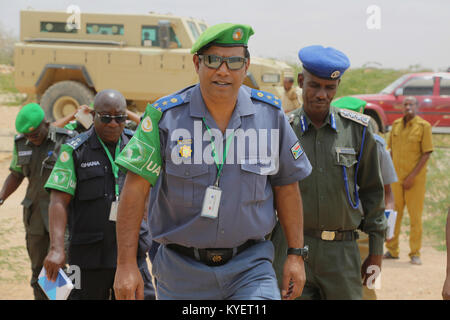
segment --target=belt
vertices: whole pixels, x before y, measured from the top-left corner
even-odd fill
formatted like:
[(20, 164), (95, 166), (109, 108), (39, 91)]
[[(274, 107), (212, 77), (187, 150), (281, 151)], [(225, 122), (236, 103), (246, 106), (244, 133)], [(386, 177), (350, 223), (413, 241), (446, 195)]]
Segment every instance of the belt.
[(233, 248), (212, 248), (200, 249), (191, 247), (187, 247), (176, 244), (170, 244), (166, 245), (166, 247), (178, 253), (196, 260), (201, 262), (209, 266), (218, 266), (226, 264), (230, 260), (235, 256), (260, 241), (256, 240), (248, 240), (243, 244), (237, 247)]
[(306, 229), (308, 230), (304, 230), (304, 235), (323, 240), (328, 241), (349, 241), (356, 240), (360, 237), (359, 236), (357, 232), (353, 230), (345, 231), (332, 231), (318, 230)]

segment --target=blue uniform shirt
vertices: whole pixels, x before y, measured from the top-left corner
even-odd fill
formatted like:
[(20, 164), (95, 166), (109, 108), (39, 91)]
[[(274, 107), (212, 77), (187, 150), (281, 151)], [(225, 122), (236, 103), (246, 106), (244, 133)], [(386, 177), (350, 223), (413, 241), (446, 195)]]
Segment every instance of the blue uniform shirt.
[[(202, 97), (199, 85), (195, 85), (154, 103), (154, 107), (162, 106), (163, 114), (159, 123), (159, 130), (161, 145), (162, 167), (161, 174), (151, 197), (149, 223), (153, 240), (165, 244), (174, 243), (189, 247), (206, 248), (228, 248), (235, 247), (250, 239), (261, 239), (273, 230), (276, 220), (272, 187), (286, 185), (301, 180), (310, 174), (312, 169), (309, 161), (281, 108), (280, 101), (271, 94), (242, 86), (239, 91), (236, 106), (223, 137), (214, 120), (208, 111)], [(219, 183), (222, 193), (218, 215), (215, 219), (200, 216), (205, 192), (208, 186), (214, 185), (218, 172), (218, 168), (212, 156), (212, 139), (205, 125), (210, 128), (219, 157), (222, 160), (221, 146), (226, 146), (227, 137), (232, 138)], [(176, 106), (167, 103), (177, 101)]]

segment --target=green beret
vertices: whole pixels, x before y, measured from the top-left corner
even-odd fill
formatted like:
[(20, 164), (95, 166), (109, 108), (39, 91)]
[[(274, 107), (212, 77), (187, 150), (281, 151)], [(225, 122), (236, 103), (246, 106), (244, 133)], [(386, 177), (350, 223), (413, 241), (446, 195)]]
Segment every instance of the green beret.
[(346, 109), (357, 112), (362, 113), (364, 112), (364, 109), (367, 103), (367, 102), (361, 99), (355, 97), (351, 97), (350, 96), (346, 97), (343, 97), (332, 102), (331, 105), (332, 106), (342, 109)]
[(45, 118), (45, 114), (42, 108), (36, 103), (29, 103), (22, 108), (19, 112), (16, 118), (15, 124), (17, 132), (26, 134), (31, 132), (37, 128)]
[(248, 25), (227, 23), (223, 23), (212, 26), (208, 28), (204, 31), (193, 45), (190, 53), (197, 53), (201, 48), (210, 43), (220, 46), (246, 46), (248, 41), (249, 37), (254, 34), (252, 27)]

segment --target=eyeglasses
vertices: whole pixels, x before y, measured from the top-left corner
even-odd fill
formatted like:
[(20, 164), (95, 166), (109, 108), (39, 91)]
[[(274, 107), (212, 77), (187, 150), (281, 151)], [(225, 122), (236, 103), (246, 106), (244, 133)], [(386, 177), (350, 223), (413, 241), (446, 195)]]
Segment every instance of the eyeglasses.
[(120, 115), (116, 116), (106, 115), (102, 115), (97, 113), (98, 118), (100, 118), (101, 122), (107, 124), (114, 120), (118, 123), (122, 123), (126, 121), (127, 119), (127, 115)]
[(238, 70), (242, 68), (244, 66), (248, 59), (243, 57), (237, 56), (227, 57), (223, 57), (215, 55), (199, 55), (200, 59), (203, 59), (204, 62), (207, 67), (214, 69), (219, 69), (223, 62), (225, 61), (227, 65), (227, 67), (231, 70)]

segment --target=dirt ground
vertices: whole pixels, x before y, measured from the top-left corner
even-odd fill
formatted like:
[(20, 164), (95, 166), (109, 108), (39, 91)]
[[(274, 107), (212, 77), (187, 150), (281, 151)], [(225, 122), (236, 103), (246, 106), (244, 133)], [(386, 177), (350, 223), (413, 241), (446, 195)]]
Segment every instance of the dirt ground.
[[(409, 263), (408, 252), (408, 239), (405, 233), (401, 237), (401, 254), (399, 260), (384, 261), (382, 270), (381, 289), (377, 290), (378, 298), (389, 300), (441, 299), (442, 287), (445, 277), (446, 253), (435, 250), (425, 239), (422, 251), (423, 266), (414, 266)], [(33, 299), (32, 288), (28, 285), (31, 273), (29, 260), (26, 251), (24, 227), (22, 221), (22, 209), (21, 202), (25, 194), (27, 183), (25, 180), (17, 191), (0, 207), (0, 300), (11, 299)], [(0, 183), (2, 184), (9, 173), (8, 169), (11, 158), (13, 142), (15, 118), (19, 109), (15, 107), (8, 107), (0, 106)], [(404, 233), (406, 228), (402, 228)]]

